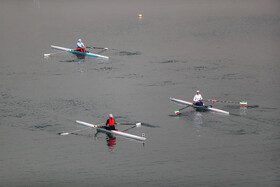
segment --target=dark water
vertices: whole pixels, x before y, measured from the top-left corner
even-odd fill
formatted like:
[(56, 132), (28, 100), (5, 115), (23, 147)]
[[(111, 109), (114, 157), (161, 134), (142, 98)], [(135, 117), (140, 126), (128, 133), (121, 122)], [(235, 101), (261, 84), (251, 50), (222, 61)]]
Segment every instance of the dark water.
[[(275, 0), (224, 0), (127, 1), (101, 1), (1, 0), (0, 5), (0, 38), (2, 42), (0, 53), (0, 151), (0, 186), (280, 186), (279, 152), (280, 135), (279, 130), (279, 76), (280, 2)], [(145, 133), (147, 140), (145, 144), (117, 137), (114, 146), (107, 146), (110, 142), (105, 134), (99, 134), (94, 138), (94, 131), (80, 131), (68, 136), (59, 136), (58, 132), (68, 132), (80, 129), (75, 123), (75, 119), (95, 123), (104, 123), (109, 113), (114, 113), (118, 122), (135, 123), (141, 121), (144, 125), (139, 128), (132, 128), (127, 132), (138, 135)], [(198, 88), (201, 92), (204, 98), (231, 101), (248, 101), (248, 107), (241, 107), (232, 103), (215, 103), (214, 106), (230, 112), (229, 116), (208, 112), (197, 112), (190, 108), (184, 110), (180, 116), (174, 115), (173, 110), (181, 108), (168, 100), (170, 96), (191, 101)], [(91, 58), (79, 59), (74, 55), (63, 53), (44, 59), (43, 54), (52, 52), (50, 45), (74, 48), (78, 38), (82, 38), (87, 46), (107, 47), (110, 49), (101, 54), (111, 57), (108, 61)], [(139, 12), (143, 15), (142, 20), (137, 19)], [(119, 126), (120, 131), (130, 127)]]

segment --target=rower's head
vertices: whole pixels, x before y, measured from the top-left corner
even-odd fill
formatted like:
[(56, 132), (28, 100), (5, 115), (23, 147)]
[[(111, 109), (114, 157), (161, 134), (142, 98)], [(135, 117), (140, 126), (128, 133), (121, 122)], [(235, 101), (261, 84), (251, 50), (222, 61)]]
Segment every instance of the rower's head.
[(200, 93), (198, 89), (197, 92), (198, 95)]
[(113, 118), (113, 115), (111, 114), (109, 114), (109, 118)]
[(78, 39), (78, 42), (82, 42), (82, 40), (80, 39)]

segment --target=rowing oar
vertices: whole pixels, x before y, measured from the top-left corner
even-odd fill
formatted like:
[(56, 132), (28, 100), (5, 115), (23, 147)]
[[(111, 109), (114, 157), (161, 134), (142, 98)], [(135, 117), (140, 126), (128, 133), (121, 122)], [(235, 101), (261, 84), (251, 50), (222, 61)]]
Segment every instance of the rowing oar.
[(187, 106), (182, 108), (178, 110), (176, 110), (173, 112), (177, 115), (180, 114), (180, 111), (185, 109), (186, 108), (190, 107), (188, 106), (190, 105)]
[[(133, 126), (126, 129), (121, 132), (125, 132), (131, 129), (136, 127), (140, 127), (141, 126), (141, 122), (139, 122), (135, 124), (129, 123), (131, 124), (127, 123), (121, 123), (122, 126), (123, 124), (126, 125), (133, 125)], [(121, 125), (119, 123), (116, 124)]]
[[(72, 134), (76, 132), (86, 130), (94, 127), (88, 127), (86, 128), (77, 130), (69, 132), (67, 132), (57, 133), (60, 135), (64, 135), (62, 136)], [(105, 123), (100, 123), (102, 124), (97, 124), (97, 126), (104, 124)]]
[(122, 50), (117, 49), (113, 48), (109, 48), (99, 47), (92, 47), (88, 46), (85, 48), (95, 49), (108, 50), (113, 50), (121, 52)]
[(136, 127), (140, 127), (141, 126), (141, 122), (137, 122), (139, 123), (115, 123), (118, 125), (135, 125)]
[(44, 54), (44, 57), (47, 58), (52, 55), (62, 53), (69, 52), (67, 51), (59, 51), (61, 52), (57, 52), (46, 54)]
[(243, 106), (247, 106), (247, 101), (239, 101), (241, 102), (233, 101), (228, 101), (214, 100), (206, 99), (206, 101), (209, 101), (213, 103), (217, 102), (226, 103), (232, 103), (239, 104)]
[(130, 127), (124, 130), (121, 131), (124, 132), (125, 132), (138, 126), (135, 126), (137, 125)]
[[(93, 49), (97, 49), (108, 50), (108, 48), (100, 47), (85, 47), (88, 48)], [(112, 50), (114, 50), (113, 48)]]

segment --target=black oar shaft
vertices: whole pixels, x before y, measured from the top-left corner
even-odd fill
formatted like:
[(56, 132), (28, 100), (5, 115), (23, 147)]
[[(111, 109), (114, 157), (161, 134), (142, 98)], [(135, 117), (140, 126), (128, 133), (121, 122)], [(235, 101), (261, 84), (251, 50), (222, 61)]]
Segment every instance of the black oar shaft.
[(180, 109), (178, 110), (180, 111), (184, 109), (189, 107), (189, 105)]
[(135, 125), (135, 123), (123, 123), (119, 122), (121, 123), (117, 123), (117, 125)]
[(238, 104), (241, 102), (233, 101), (228, 101), (218, 100), (210, 99), (206, 99), (206, 101), (209, 101), (214, 103), (215, 102), (228, 103), (234, 103)]
[(85, 48), (98, 49), (103, 49), (104, 50), (109, 48), (99, 47), (87, 47)]

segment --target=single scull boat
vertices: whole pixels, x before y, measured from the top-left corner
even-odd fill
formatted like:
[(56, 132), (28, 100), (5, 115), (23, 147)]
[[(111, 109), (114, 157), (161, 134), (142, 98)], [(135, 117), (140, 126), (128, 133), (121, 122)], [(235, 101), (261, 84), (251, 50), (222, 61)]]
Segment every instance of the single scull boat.
[(78, 121), (77, 119), (76, 123), (89, 127), (96, 128), (97, 131), (104, 132), (109, 134), (113, 134), (121, 136), (128, 138), (129, 138), (141, 141), (145, 141), (146, 139), (145, 137), (141, 137), (136, 135), (134, 135), (127, 133), (117, 130), (108, 130), (97, 125), (96, 125), (89, 123), (81, 121)]
[(177, 104), (184, 106), (190, 106), (198, 110), (205, 111), (213, 111), (222, 113), (226, 114), (230, 114), (228, 113), (230, 112), (226, 111), (212, 107), (211, 105), (207, 106), (200, 106), (194, 105), (194, 103), (178, 99), (172, 98), (169, 99)]
[(78, 51), (68, 48), (62, 47), (51, 45), (51, 48), (56, 50), (65, 51), (66, 51), (70, 53), (78, 55), (87, 56), (98, 58), (110, 59), (108, 58), (110, 57), (106, 56), (101, 55), (88, 52), (84, 52), (86, 53)]

